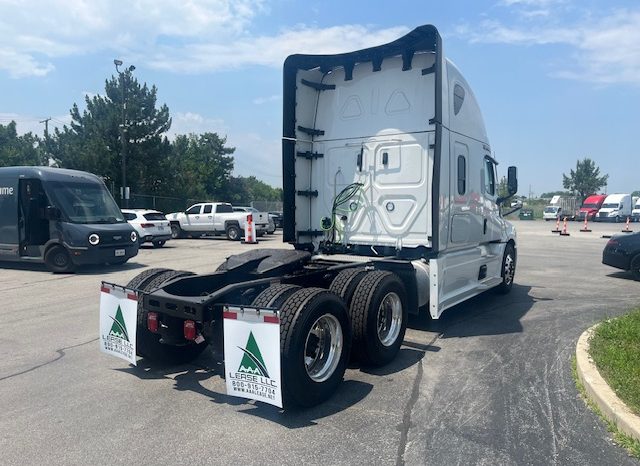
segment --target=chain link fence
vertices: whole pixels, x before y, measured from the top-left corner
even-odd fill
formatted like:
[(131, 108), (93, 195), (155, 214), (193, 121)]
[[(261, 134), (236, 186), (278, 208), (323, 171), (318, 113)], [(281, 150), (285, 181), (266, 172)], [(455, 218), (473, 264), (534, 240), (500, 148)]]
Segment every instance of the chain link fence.
[(251, 206), (259, 211), (264, 212), (282, 212), (283, 208), (283, 203), (280, 201), (251, 201)]
[[(129, 208), (137, 208), (152, 209), (167, 213), (183, 211), (195, 203), (206, 202), (206, 200), (154, 195), (149, 195), (132, 193), (129, 200)], [(254, 201), (249, 204), (261, 212), (281, 212), (283, 203), (280, 201)], [(119, 201), (120, 206), (122, 207), (122, 201), (120, 198), (120, 193), (115, 193), (114, 198)]]

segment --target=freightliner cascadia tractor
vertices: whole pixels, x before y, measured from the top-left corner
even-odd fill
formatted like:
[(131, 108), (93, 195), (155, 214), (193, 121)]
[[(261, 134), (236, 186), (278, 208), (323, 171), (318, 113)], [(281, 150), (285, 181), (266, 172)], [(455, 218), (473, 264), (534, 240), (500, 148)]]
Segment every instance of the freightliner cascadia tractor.
[(443, 56), (441, 37), (435, 27), (425, 25), (390, 43), (358, 51), (334, 55), (291, 55), (284, 62), (283, 135), (284, 241), (292, 245), (291, 249), (265, 249), (258, 247), (230, 257), (211, 274), (199, 275), (184, 271), (150, 269), (137, 276), (125, 287), (138, 293), (137, 353), (151, 359), (186, 361), (197, 357), (209, 343), (221, 351), (225, 312), (229, 305), (244, 310), (275, 312), (279, 323), (283, 406), (313, 406), (328, 398), (342, 381), (350, 356), (366, 366), (383, 366), (393, 360), (402, 344), (409, 314), (427, 312), (437, 320), (444, 310), (493, 287), (505, 294), (512, 288), (516, 264), (516, 236), (514, 227), (501, 216), (500, 205), (517, 191), (516, 168), (508, 168), (508, 197), (499, 197), (496, 169), (479, 106), (470, 87), (458, 69)]

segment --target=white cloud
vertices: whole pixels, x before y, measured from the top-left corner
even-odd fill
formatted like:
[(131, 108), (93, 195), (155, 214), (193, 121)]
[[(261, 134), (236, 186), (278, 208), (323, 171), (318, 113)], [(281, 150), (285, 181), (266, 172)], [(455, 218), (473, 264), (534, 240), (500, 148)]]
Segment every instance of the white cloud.
[(170, 46), (160, 47), (148, 64), (159, 69), (174, 70), (178, 69), (192, 73), (232, 69), (252, 65), (261, 65), (273, 67), (280, 67), (287, 56), (293, 53), (314, 54), (334, 54), (381, 44), (394, 40), (409, 30), (405, 27), (398, 27), (379, 30), (373, 30), (365, 26), (357, 25), (345, 25), (321, 29), (313, 27), (299, 26), (274, 36), (247, 37), (230, 43), (221, 42), (194, 43), (181, 46)]
[(144, 65), (177, 73), (195, 73), (231, 69), (250, 65), (281, 66), (286, 56), (292, 53), (336, 53), (381, 44), (395, 39), (409, 30), (404, 27), (377, 29), (371, 26), (347, 25), (323, 28), (302, 25), (271, 35), (255, 35), (250, 28), (256, 16), (267, 13), (266, 0), (188, 0), (177, 2), (170, 0), (131, 0), (125, 4), (108, 0), (32, 0), (28, 2), (0, 0), (0, 35), (4, 38), (0, 47), (0, 68), (13, 77), (42, 76), (52, 71), (57, 58), (101, 52), (110, 52), (126, 61), (133, 61), (140, 66)]
[(229, 128), (222, 119), (207, 118), (197, 113), (189, 112), (178, 112), (172, 115), (172, 125), (167, 135), (172, 141), (176, 135), (195, 134), (201, 134), (207, 132), (213, 132), (217, 133), (221, 136), (225, 136), (228, 132)]
[(256, 105), (260, 105), (273, 102), (278, 101), (282, 98), (282, 96), (278, 94), (274, 95), (273, 95), (265, 97), (260, 97), (256, 98), (251, 102)]
[(228, 38), (242, 36), (253, 18), (258, 14), (265, 11), (264, 0), (188, 0), (177, 2), (169, 0), (131, 0), (126, 3), (107, 0), (32, 0), (28, 2), (0, 0), (0, 34), (3, 39), (0, 48), (0, 70), (6, 70), (12, 77), (41, 76), (53, 70), (52, 59), (62, 57), (107, 50), (122, 56), (134, 55), (147, 56), (158, 44), (188, 41), (216, 41), (229, 43)]
[(235, 161), (234, 174), (244, 176), (255, 176), (273, 186), (280, 186), (282, 178), (281, 159), (281, 143), (279, 139), (267, 139), (257, 133), (245, 131), (241, 129), (230, 128), (222, 119), (208, 118), (197, 113), (189, 112), (182, 113), (178, 112), (172, 118), (172, 126), (168, 134), (169, 138), (173, 140), (177, 134), (201, 134), (205, 132), (215, 132), (222, 137), (227, 137), (226, 146), (235, 147), (236, 151), (233, 155)]
[(12, 50), (5, 46), (0, 46), (0, 70), (7, 71), (12, 78), (20, 78), (30, 76), (44, 76), (54, 69), (54, 66), (48, 61), (40, 63), (27, 53), (22, 53), (16, 50)]
[(607, 15), (602, 15), (597, 19), (587, 19), (577, 23), (557, 26), (546, 23), (506, 26), (501, 22), (494, 20), (485, 20), (477, 30), (464, 24), (456, 29), (457, 34), (466, 38), (473, 43), (497, 43), (523, 46), (544, 45), (567, 45), (573, 48), (573, 54), (562, 67), (553, 71), (552, 76), (605, 84), (625, 83), (640, 86), (640, 11), (619, 10)]
[(549, 5), (554, 4), (564, 3), (564, 0), (501, 0), (500, 3), (501, 5), (509, 7), (514, 6), (539, 7), (544, 7)]

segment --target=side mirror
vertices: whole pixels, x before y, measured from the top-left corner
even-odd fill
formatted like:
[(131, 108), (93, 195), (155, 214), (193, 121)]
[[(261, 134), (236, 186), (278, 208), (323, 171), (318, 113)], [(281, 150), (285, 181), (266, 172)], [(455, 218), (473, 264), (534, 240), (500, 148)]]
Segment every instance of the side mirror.
[(53, 206), (48, 206), (45, 208), (44, 215), (45, 219), (51, 221), (55, 221), (60, 219), (61, 217), (61, 212), (57, 207)]
[(508, 167), (507, 184), (507, 188), (508, 194), (504, 197), (499, 197), (497, 200), (497, 204), (503, 204), (507, 200), (517, 193), (518, 188), (517, 173), (517, 167), (513, 166)]
[(508, 167), (508, 172), (507, 185), (509, 196), (512, 196), (516, 194), (518, 189), (517, 171), (517, 167), (513, 166)]

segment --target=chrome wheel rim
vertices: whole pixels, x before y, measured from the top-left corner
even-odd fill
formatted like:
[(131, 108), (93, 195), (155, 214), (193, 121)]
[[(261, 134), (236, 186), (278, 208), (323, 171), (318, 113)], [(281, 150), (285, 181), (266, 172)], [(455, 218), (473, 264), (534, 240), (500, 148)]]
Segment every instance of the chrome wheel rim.
[(504, 281), (506, 285), (510, 285), (513, 281), (515, 272), (515, 262), (512, 253), (508, 253), (505, 258), (504, 269)]
[(377, 316), (377, 332), (380, 342), (387, 347), (393, 345), (396, 341), (400, 332), (402, 321), (402, 303), (398, 294), (392, 291), (386, 295), (379, 306)]
[(306, 337), (304, 352), (304, 362), (306, 371), (309, 377), (315, 382), (324, 382), (333, 374), (339, 363), (343, 348), (343, 335), (341, 325), (335, 316), (329, 314), (325, 314), (314, 322)]

